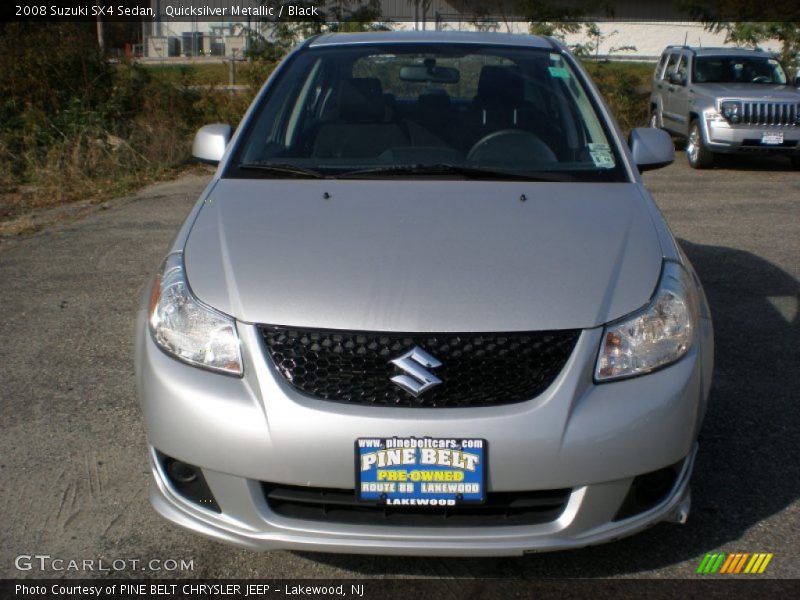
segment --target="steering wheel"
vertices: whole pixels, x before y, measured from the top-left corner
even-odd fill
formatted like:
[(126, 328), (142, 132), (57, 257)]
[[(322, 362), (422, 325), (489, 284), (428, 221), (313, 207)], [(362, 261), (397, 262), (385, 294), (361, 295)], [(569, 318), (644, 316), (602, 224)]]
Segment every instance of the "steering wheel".
[(754, 77), (751, 81), (751, 82), (756, 83), (771, 83), (771, 78), (767, 76), (763, 75), (761, 75)]
[(513, 162), (508, 159), (512, 158), (517, 159), (530, 157), (532, 162), (558, 162), (558, 158), (549, 145), (536, 135), (526, 131), (515, 129), (505, 129), (488, 134), (476, 142), (468, 152), (467, 159), (476, 162), (501, 163)]

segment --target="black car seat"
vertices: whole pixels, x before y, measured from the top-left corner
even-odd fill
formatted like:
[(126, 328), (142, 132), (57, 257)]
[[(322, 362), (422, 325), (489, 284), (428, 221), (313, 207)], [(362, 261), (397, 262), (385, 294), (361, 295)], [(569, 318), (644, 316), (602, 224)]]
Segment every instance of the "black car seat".
[(479, 140), (490, 134), (507, 129), (523, 130), (536, 135), (558, 154), (562, 144), (558, 130), (544, 112), (525, 101), (524, 78), (516, 67), (492, 65), (487, 65), (481, 68), (477, 93), (474, 99), (470, 128), (475, 127), (470, 144), (474, 144)]
[(407, 126), (411, 140), (411, 145), (416, 146), (441, 147), (450, 147), (449, 141), (453, 136), (453, 130), (454, 126), (450, 96), (443, 90), (430, 90), (418, 96), (416, 116)]
[(483, 134), (509, 128), (516, 127), (519, 119), (519, 110), (524, 104), (524, 87), (522, 78), (514, 67), (488, 65), (481, 68), (477, 93), (474, 99), (474, 103), (479, 117), (479, 126)]
[(408, 137), (400, 126), (395, 122), (393, 113), (382, 90), (380, 82), (377, 78), (349, 78), (341, 81), (333, 118), (322, 124), (315, 138), (311, 156), (323, 158), (374, 158), (389, 148), (408, 145)]

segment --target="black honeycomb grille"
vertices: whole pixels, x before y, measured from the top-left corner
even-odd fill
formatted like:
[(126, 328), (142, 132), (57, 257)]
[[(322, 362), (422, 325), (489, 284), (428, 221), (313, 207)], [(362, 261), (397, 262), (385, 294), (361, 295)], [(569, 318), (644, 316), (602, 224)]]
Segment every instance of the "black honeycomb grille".
[[(513, 333), (432, 333), (414, 334), (302, 329), (273, 326), (259, 326), (268, 352), (281, 375), (297, 390), (319, 399), (365, 405), (438, 408), (491, 406), (525, 401), (535, 397), (550, 385), (563, 368), (579, 336), (579, 330)], [(443, 365), (428, 370), (443, 381), (415, 397), (391, 381), (392, 377), (402, 374), (401, 370), (390, 362), (417, 346), (438, 359)]]

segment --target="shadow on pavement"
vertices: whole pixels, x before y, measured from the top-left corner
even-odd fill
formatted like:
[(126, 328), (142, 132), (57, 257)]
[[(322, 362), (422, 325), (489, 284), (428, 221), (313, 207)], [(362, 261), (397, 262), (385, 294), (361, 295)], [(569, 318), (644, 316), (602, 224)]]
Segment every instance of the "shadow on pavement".
[[(716, 365), (709, 407), (700, 437), (700, 450), (693, 478), (693, 510), (687, 525), (660, 524), (640, 534), (613, 543), (573, 551), (528, 555), (521, 558), (487, 558), (465, 559), (364, 556), (298, 553), (308, 559), (364, 574), (455, 577), (603, 577), (648, 571), (701, 557), (705, 553), (740, 538), (749, 528), (768, 525), (762, 522), (800, 498), (800, 469), (796, 445), (800, 422), (797, 391), (800, 387), (800, 323), (798, 313), (800, 286), (795, 278), (774, 265), (750, 253), (735, 249), (680, 242), (703, 282), (713, 316), (716, 341)], [(744, 551), (771, 551), (767, 548), (737, 548)]]
[[(711, 170), (723, 170), (748, 171), (789, 172), (797, 170), (793, 165), (788, 156), (748, 154), (716, 154), (714, 158), (714, 163)], [(684, 149), (684, 144), (680, 141), (676, 146), (676, 160), (687, 161)]]

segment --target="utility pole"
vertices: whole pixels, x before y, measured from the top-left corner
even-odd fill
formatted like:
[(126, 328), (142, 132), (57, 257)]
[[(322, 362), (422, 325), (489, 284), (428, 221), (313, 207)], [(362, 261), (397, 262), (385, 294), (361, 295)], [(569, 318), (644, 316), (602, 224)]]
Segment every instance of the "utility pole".
[(236, 59), (237, 49), (233, 48), (231, 52), (231, 57), (229, 65), (229, 88), (231, 96), (235, 96), (236, 92), (235, 88), (236, 82)]
[[(105, 54), (104, 28), (102, 18), (98, 13), (97, 20), (97, 35), (98, 47), (101, 54)], [(98, 1), (95, 1), (95, 7), (100, 5)]]

